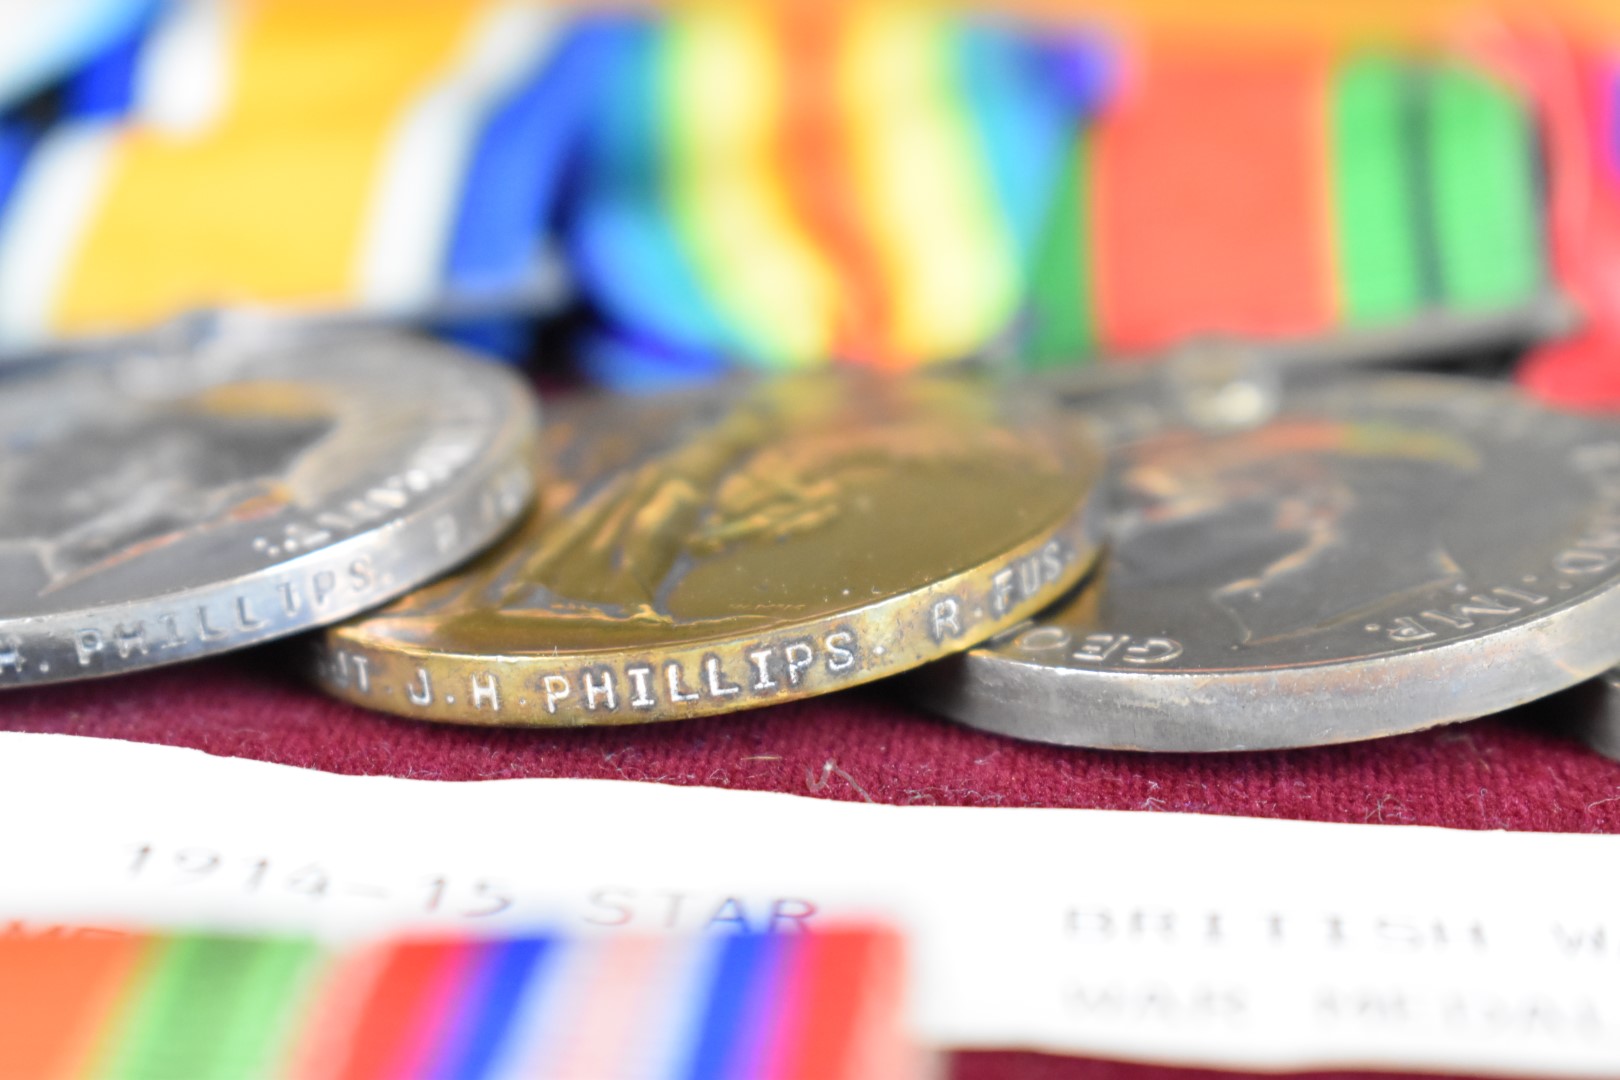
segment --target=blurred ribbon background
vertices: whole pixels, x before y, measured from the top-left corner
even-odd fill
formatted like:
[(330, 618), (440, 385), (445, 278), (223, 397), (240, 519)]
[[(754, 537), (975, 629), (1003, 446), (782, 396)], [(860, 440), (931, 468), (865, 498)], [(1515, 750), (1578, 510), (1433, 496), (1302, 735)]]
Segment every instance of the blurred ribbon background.
[(568, 351), (596, 381), (652, 388), (711, 376), (734, 364), (783, 369), (843, 361), (899, 369), (1000, 351), (1038, 368), (1149, 354), (1202, 334), (1296, 340), (1450, 314), (1500, 316), (1561, 295), (1583, 315), (1582, 338), (1547, 347), (1524, 370), (1544, 394), (1587, 401), (1620, 395), (1609, 342), (1620, 319), (1620, 282), (1606, 265), (1620, 237), (1620, 21), (1597, 5), (1248, 4), (1214, 15), (1174, 2), (963, 11), (896, 5), (744, 5), (612, 10), (484, 0), (408, 4), (83, 0), (0, 9), (0, 345), (8, 356), (144, 331), (182, 313), (214, 310), (408, 319), (511, 358), (532, 353), (536, 320), (566, 310)]

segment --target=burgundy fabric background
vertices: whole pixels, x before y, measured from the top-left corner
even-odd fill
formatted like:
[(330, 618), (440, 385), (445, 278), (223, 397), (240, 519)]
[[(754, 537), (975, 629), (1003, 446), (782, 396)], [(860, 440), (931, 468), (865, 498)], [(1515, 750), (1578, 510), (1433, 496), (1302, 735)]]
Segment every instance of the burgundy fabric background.
[[(554, 732), (443, 727), (400, 720), (327, 699), (298, 679), (290, 649), (276, 647), (173, 669), (0, 695), (0, 729), (129, 739), (352, 774), (382, 774), (444, 780), (559, 776), (637, 780), (788, 792), (808, 797), (906, 804), (1087, 807), (1485, 829), (1620, 832), (1620, 767), (1555, 732), (1554, 723), (1590, 702), (1582, 689), (1503, 716), (1376, 742), (1310, 750), (1213, 756), (1102, 753), (1024, 744), (960, 727), (905, 705), (879, 687), (764, 710), (666, 725)], [(1017, 1053), (956, 1054), (950, 1074), (959, 1080), (1191, 1080), (1229, 1074)]]

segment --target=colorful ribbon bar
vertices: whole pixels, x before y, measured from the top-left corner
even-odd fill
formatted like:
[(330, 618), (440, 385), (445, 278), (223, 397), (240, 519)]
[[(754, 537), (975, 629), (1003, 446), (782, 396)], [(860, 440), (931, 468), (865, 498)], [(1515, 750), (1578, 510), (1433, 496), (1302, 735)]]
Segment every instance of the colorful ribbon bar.
[[(1007, 22), (905, 4), (746, 6), (582, 13), (537, 0), (452, 0), (423, 6), (295, 0), (75, 0), (55, 15), (6, 16), (12, 51), (0, 50), (0, 354), (88, 336), (137, 332), (192, 309), (234, 305), (449, 321), (476, 314), (532, 315), (546, 288), (551, 257), (564, 256), (584, 307), (581, 359), (598, 378), (626, 386), (706, 378), (737, 362), (780, 369), (846, 360), (897, 369), (1019, 344), (1037, 367), (1158, 350), (1195, 335), (1318, 337), (1353, 327), (1395, 327), (1437, 312), (1487, 315), (1522, 309), (1548, 289), (1549, 265), (1590, 314), (1608, 271), (1615, 164), (1614, 52), (1584, 39), (1500, 33), (1484, 48), (1452, 48), (1486, 25), (1452, 14), (1236, 11), (1229, 33), (1203, 33), (1209, 16), (1181, 3), (1096, 4), (1108, 24)], [(512, 324), (453, 322), (462, 335), (522, 352)]]
[(134, 331), (188, 309), (238, 304), (398, 314), (419, 313), (458, 298), (515, 295), (535, 286), (544, 231), (579, 117), (570, 107), (593, 57), (588, 40), (559, 43), (558, 15), (548, 4), (470, 0), (401, 7), (379, 2), (333, 5), (301, 0), (241, 5), (185, 0), (135, 24), (76, 74), (64, 92), (65, 115), (15, 160), (0, 223), (0, 346), (25, 347), (59, 337)]
[(694, 937), (415, 939), (335, 955), (307, 940), (188, 935), (49, 934), (0, 936), (0, 1075), (36, 1078), (186, 1077), (190, 1080), (252, 1076), (371, 1080), (417, 1078), (574, 1077), (688, 1080), (829, 1080), (920, 1076), (924, 1062), (904, 1037), (902, 950), (893, 935), (869, 929), (825, 932)]
[(1216, 48), (1153, 42), (1131, 60), (1117, 101), (1073, 153), (1032, 289), (1031, 338), (1037, 364), (1069, 363), (1096, 350), (1143, 354), (1201, 335), (1302, 338), (1353, 326), (1396, 323), (1432, 310), (1481, 311), (1513, 307), (1535, 297), (1545, 284), (1535, 138), (1528, 110), (1518, 97), (1483, 74), (1448, 63), (1415, 64), (1380, 55), (1336, 57), (1323, 47)]
[(1101, 85), (1082, 73), (1104, 62), (1099, 47), (1085, 41), (1041, 40), (984, 22), (896, 5), (802, 5), (777, 10), (734, 5), (681, 10), (658, 22), (626, 20), (583, 164), (580, 203), (568, 226), (571, 258), (581, 285), (605, 318), (618, 346), (597, 352), (598, 371), (621, 380), (634, 374), (635, 353), (702, 365), (702, 357), (792, 368), (836, 358), (893, 367), (959, 357), (980, 348), (1010, 322), (1023, 301), (1030, 260), (1075, 117)]

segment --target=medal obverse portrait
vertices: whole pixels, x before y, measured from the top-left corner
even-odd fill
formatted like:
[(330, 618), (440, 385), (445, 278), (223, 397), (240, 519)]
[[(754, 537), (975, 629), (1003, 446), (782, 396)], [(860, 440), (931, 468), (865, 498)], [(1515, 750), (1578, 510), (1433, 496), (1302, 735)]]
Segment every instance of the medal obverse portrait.
[(0, 687), (100, 675), (189, 658), (293, 633), (380, 603), (475, 553), (517, 520), (528, 500), (535, 414), (527, 390), (512, 376), (446, 349), (402, 337), (371, 335), (265, 352), (136, 355), (79, 361), (6, 377), (0, 407)]
[(1041, 741), (1126, 749), (1233, 750), (1312, 745), (1375, 737), (1498, 712), (1574, 684), (1606, 668), (1620, 647), (1620, 426), (1546, 408), (1503, 385), (1459, 379), (1385, 376), (1327, 381), (1289, 390), (1276, 417), (1248, 431), (1192, 431), (1166, 415), (1119, 439), (1110, 484), (1109, 550), (1094, 580), (1064, 604), (968, 653), (922, 671), (909, 685), (924, 704), (976, 726)]

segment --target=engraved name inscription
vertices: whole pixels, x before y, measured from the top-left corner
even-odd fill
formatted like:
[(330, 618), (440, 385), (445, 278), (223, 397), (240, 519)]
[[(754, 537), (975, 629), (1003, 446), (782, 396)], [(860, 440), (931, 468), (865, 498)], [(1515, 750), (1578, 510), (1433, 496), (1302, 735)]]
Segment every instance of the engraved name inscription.
[(950, 594), (940, 597), (931, 607), (928, 617), (928, 632), (936, 645), (960, 637), (972, 626), (986, 617), (999, 620), (1021, 604), (1038, 598), (1046, 587), (1061, 579), (1074, 560), (1074, 550), (1060, 540), (1054, 539), (1035, 552), (1014, 560), (991, 574), (988, 594), (975, 604), (966, 595)]
[(244, 594), (161, 613), (153, 617), (79, 628), (71, 634), (73, 652), (81, 669), (93, 667), (114, 658), (123, 660), (215, 642), (234, 637), (248, 637), (299, 616), (308, 610), (316, 612), (373, 592), (379, 580), (369, 555), (353, 559), (343, 570), (322, 569), (303, 579), (289, 578), (276, 583), (269, 596)]
[[(863, 656), (855, 631), (844, 626), (820, 636), (761, 643), (730, 658), (711, 652), (694, 665), (675, 660), (588, 665), (522, 678), (492, 669), (475, 672), (448, 686), (425, 667), (413, 667), (401, 691), (406, 702), (420, 708), (461, 703), (475, 711), (534, 711), (553, 717), (561, 712), (597, 713), (644, 712), (699, 703), (746, 699), (766, 699), (797, 690), (816, 678), (835, 682), (850, 678), (859, 670)], [(334, 686), (367, 695), (379, 690), (378, 678), (367, 657), (340, 649), (328, 657), (322, 674)]]

